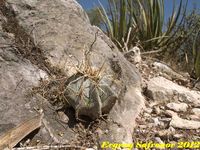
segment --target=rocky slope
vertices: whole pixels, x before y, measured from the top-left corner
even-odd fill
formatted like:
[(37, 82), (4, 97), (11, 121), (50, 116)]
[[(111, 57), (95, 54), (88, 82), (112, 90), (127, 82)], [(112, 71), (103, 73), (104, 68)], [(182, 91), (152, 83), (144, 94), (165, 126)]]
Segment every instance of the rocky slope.
[(89, 20), (87, 16), (79, 4), (74, 0), (8, 0), (0, 2), (0, 97), (0, 149), (8, 147), (12, 147), (19, 143), (17, 146), (40, 146), (52, 144), (57, 144), (66, 146), (70, 149), (92, 147), (96, 150), (103, 141), (126, 143), (153, 141), (160, 143), (167, 142), (175, 143), (179, 141), (188, 140), (199, 141), (200, 115), (200, 93), (191, 88), (189, 78), (174, 71), (169, 67), (157, 62), (141, 61), (137, 58), (137, 64), (138, 70), (132, 63), (134, 59), (130, 62), (118, 50), (108, 37), (99, 29), (90, 25)]
[[(167, 70), (161, 70), (157, 68), (155, 70), (155, 62), (151, 61), (143, 61), (140, 67), (140, 71), (142, 72), (143, 80), (143, 92), (146, 98), (145, 106), (146, 106), (145, 110), (143, 111), (137, 119), (137, 126), (134, 131), (133, 138), (134, 136), (134, 142), (142, 141), (144, 143), (148, 141), (153, 141), (156, 143), (170, 143), (175, 144), (173, 148), (190, 149), (194, 149), (195, 147), (192, 143), (199, 141), (200, 137), (199, 135), (200, 129), (200, 119), (199, 112), (200, 104), (199, 106), (200, 98), (200, 94), (199, 90), (196, 90), (195, 86), (191, 86), (191, 82), (189, 76), (183, 77), (180, 73), (178, 76), (185, 82), (180, 82), (180, 78), (173, 79), (174, 73), (170, 67), (170, 72), (166, 77), (166, 73), (169, 68), (165, 64), (161, 63), (160, 64), (164, 65)], [(189, 142), (185, 147), (181, 147), (180, 142)], [(195, 148), (199, 148), (198, 143)]]

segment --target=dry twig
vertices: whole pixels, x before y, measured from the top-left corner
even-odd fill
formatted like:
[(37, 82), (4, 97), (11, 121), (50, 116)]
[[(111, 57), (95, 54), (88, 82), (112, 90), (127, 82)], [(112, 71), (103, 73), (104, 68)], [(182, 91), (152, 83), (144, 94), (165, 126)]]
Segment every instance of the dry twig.
[(37, 116), (29, 120), (24, 122), (17, 127), (11, 129), (7, 132), (0, 136), (0, 148), (1, 150), (6, 148), (10, 148), (10, 149), (14, 147), (17, 144), (26, 136), (33, 131), (41, 126), (42, 122), (42, 120), (43, 114), (39, 115), (41, 116)]

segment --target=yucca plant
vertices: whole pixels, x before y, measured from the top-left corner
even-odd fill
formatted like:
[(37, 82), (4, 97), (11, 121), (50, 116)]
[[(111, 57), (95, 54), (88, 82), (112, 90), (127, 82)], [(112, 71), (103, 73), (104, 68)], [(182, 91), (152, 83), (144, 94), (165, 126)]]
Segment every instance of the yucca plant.
[(102, 22), (102, 18), (100, 17), (99, 16), (99, 10), (101, 10), (102, 11), (100, 7), (95, 7), (86, 11), (88, 16), (90, 20), (90, 23), (93, 25), (97, 26), (101, 26)]
[[(127, 0), (119, 0), (121, 1), (115, 0), (108, 0), (109, 7), (107, 11), (99, 1), (102, 9), (102, 12), (99, 8), (99, 12), (103, 20), (104, 24), (103, 28), (105, 28), (106, 32), (111, 39), (119, 45), (117, 46), (121, 46), (123, 45), (125, 40), (128, 36), (129, 30), (133, 24), (132, 13), (129, 12), (130, 9), (131, 11), (133, 10), (129, 8), (129, 4)], [(132, 6), (131, 4), (130, 6)]]
[(111, 39), (117, 43), (120, 48), (124, 47), (125, 45), (128, 49), (137, 42), (139, 42), (145, 50), (158, 49), (163, 48), (170, 45), (174, 43), (178, 38), (175, 33), (175, 27), (178, 23), (181, 24), (184, 15), (181, 15), (181, 12), (185, 13), (187, 8), (183, 6), (183, 2), (181, 0), (177, 9), (174, 2), (174, 8), (171, 15), (168, 19), (169, 19), (167, 27), (164, 26), (164, 0), (119, 0), (121, 1), (115, 0), (108, 0), (109, 7), (106, 9), (100, 3), (102, 10), (99, 9), (101, 16), (105, 26), (103, 28)]
[(200, 29), (196, 34), (193, 45), (193, 51), (194, 63), (194, 67), (195, 75), (198, 79), (200, 76), (200, 49), (197, 45), (197, 44), (199, 41), (199, 37)]

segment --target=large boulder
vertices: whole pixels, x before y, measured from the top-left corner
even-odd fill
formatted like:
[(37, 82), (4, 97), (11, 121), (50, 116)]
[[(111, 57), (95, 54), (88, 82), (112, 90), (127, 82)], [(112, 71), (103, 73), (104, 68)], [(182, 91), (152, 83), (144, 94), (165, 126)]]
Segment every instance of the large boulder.
[[(43, 119), (44, 125), (41, 130), (38, 134), (35, 140), (39, 140), (44, 143), (48, 143), (50, 138), (52, 138), (51, 134), (56, 142), (60, 142), (67, 143), (73, 138), (72, 133), (74, 134), (70, 129), (68, 130), (55, 120), (55, 112), (52, 111), (49, 106), (50, 104), (46, 102), (40, 97), (33, 95), (32, 88), (40, 85), (40, 80), (48, 77), (48, 74), (44, 71), (40, 69), (35, 65), (28, 60), (23, 58), (19, 51), (14, 43), (15, 37), (13, 34), (3, 31), (2, 24), (6, 24), (7, 19), (0, 13), (0, 44), (1, 42), (0, 51), (0, 104), (1, 102), (0, 109), (0, 135), (4, 134), (11, 129), (28, 120), (34, 117), (39, 115), (36, 109), (43, 109), (43, 112), (45, 115)], [(58, 136), (57, 131), (65, 133), (62, 137)], [(0, 148), (2, 146), (0, 141)]]
[(16, 125), (25, 119), (29, 118), (31, 116), (36, 114), (30, 107), (31, 99), (27, 98), (26, 95), (27, 89), (33, 86), (38, 84), (39, 82), (40, 76), (42, 79), (45, 75), (45, 72), (32, 65), (29, 61), (25, 60), (24, 61), (20, 58), (17, 56), (16, 51), (12, 46), (14, 41), (14, 36), (5, 32), (3, 32), (1, 24), (5, 21), (5, 19), (0, 13), (0, 44), (1, 42), (0, 51), (0, 104), (1, 102), (0, 109), (0, 118), (1, 116), (0, 125), (0, 132), (4, 131), (6, 130), (2, 130), (6, 128), (8, 129)]
[[(64, 74), (70, 77), (65, 84), (66, 88), (65, 95), (69, 100), (70, 105), (78, 112), (83, 115), (87, 115), (92, 118), (95, 119), (99, 117), (104, 113), (108, 113), (108, 122), (102, 129), (102, 133), (99, 138), (99, 141), (103, 141), (107, 140), (115, 142), (132, 142), (132, 134), (135, 123), (134, 122), (140, 111), (143, 106), (144, 100), (141, 94), (141, 78), (136, 68), (131, 63), (127, 61), (110, 40), (97, 28), (90, 25), (89, 20), (86, 14), (80, 6), (75, 0), (7, 0), (1, 5), (1, 10), (7, 19), (7, 23), (3, 25), (4, 30), (11, 32), (15, 37), (15, 41), (21, 55), (32, 63), (36, 65), (41, 69), (45, 71), (50, 75), (55, 75)], [(83, 96), (84, 103), (81, 105), (79, 100), (77, 101), (80, 97), (73, 95), (71, 91), (79, 92), (80, 82), (84, 82), (83, 92), (86, 96)], [(86, 105), (87, 95), (92, 101), (90, 107)], [(88, 84), (89, 89), (85, 88)]]

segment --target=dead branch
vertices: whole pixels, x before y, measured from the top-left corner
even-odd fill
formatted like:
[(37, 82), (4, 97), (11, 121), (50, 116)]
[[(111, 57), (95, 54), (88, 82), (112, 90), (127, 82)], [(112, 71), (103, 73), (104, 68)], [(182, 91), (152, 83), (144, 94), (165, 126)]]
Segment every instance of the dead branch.
[(43, 115), (42, 113), (41, 115), (40, 115), (28, 120), (28, 121), (23, 122), (23, 123), (16, 127), (11, 129), (2, 135), (0, 137), (0, 149), (12, 148), (17, 144), (26, 136), (33, 131), (41, 126), (41, 122)]

